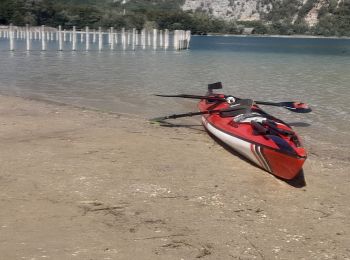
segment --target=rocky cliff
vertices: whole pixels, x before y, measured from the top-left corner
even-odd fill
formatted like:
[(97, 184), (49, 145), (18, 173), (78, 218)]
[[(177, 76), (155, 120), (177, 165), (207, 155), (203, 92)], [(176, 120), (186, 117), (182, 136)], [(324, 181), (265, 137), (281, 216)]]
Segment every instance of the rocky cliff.
[(348, 1), (346, 0), (186, 0), (183, 6), (183, 10), (190, 10), (194, 12), (206, 12), (218, 18), (222, 18), (226, 20), (251, 21), (263, 20), (268, 22), (268, 21), (289, 19), (291, 23), (300, 22), (301, 20), (311, 27), (317, 24), (319, 17), (319, 12), (330, 7), (337, 8), (342, 1)]

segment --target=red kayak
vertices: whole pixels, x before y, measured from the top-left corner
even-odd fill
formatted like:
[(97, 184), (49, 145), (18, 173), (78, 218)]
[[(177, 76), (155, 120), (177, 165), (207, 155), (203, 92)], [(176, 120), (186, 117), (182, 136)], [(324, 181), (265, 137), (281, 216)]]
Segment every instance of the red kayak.
[[(202, 99), (198, 105), (200, 112), (215, 110), (227, 111), (227, 113), (212, 113), (202, 115), (202, 122), (207, 131), (236, 151), (263, 169), (282, 179), (290, 180), (298, 176), (307, 157), (306, 150), (302, 145), (299, 137), (287, 123), (270, 115), (264, 111), (250, 99), (236, 99), (238, 98), (213, 93), (209, 89), (208, 99)], [(228, 102), (222, 102), (224, 98)]]

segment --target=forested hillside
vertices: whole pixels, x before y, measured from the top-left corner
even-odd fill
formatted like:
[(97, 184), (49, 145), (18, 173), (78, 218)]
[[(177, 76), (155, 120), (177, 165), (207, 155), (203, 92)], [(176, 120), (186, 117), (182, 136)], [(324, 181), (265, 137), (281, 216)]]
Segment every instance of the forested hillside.
[(89, 26), (95, 28), (99, 26), (105, 27), (128, 28), (158, 27), (160, 29), (188, 29), (195, 33), (201, 34), (210, 33), (228, 33), (239, 34), (243, 32), (245, 27), (254, 28), (254, 33), (261, 34), (302, 34), (350, 36), (350, 0), (211, 0), (91, 0), (0, 0), (0, 24), (11, 24), (22, 25), (26, 24), (56, 26), (61, 25), (68, 27), (75, 26), (80, 27)]

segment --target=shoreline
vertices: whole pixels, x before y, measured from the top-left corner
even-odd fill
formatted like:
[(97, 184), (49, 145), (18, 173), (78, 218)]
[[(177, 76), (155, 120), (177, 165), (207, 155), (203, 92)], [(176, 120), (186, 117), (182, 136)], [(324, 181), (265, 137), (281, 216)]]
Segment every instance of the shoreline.
[(325, 39), (344, 40), (350, 40), (350, 37), (346, 36), (342, 37), (330, 36), (324, 36), (304, 35), (258, 35), (254, 34), (248, 35), (228, 34), (222, 34), (210, 33), (206, 35), (191, 35), (195, 37), (200, 36), (204, 36), (213, 37), (217, 36), (228, 37), (239, 37), (266, 38), (282, 38), (309, 39)]
[(321, 165), (318, 157), (312, 156), (307, 160), (304, 169), (307, 186), (300, 188), (295, 188), (230, 153), (210, 138), (199, 123), (190, 126), (182, 123), (177, 127), (165, 127), (154, 125), (136, 116), (98, 111), (43, 101), (0, 95), (0, 136), (2, 145), (0, 180), (0, 229), (1, 233), (0, 250), (5, 259), (30, 259), (34, 258), (69, 259), (191, 259), (198, 258), (207, 259), (250, 258), (259, 259), (321, 259), (329, 257), (345, 259), (349, 255), (350, 223), (347, 217), (350, 213), (348, 168), (336, 169), (330, 165)]

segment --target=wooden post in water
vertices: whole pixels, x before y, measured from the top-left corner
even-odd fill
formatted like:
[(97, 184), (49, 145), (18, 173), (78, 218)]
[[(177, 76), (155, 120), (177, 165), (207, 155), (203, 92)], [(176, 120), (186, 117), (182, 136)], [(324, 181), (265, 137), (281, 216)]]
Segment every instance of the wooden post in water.
[(191, 38), (191, 31), (187, 30), (186, 33), (186, 38), (187, 42), (186, 49), (189, 49), (189, 46)]
[(14, 39), (13, 26), (11, 23), (8, 30), (9, 37), (10, 49), (10, 51), (14, 51)]
[(67, 37), (65, 36), (67, 36), (66, 29), (64, 29), (63, 32), (63, 41), (66, 42), (67, 41)]
[(114, 48), (114, 28), (112, 27), (110, 27), (109, 39), (110, 43), (110, 49), (113, 50)]
[(126, 48), (126, 43), (125, 32), (125, 28), (122, 28), (121, 35), (122, 40), (122, 44), (124, 51)]
[(29, 26), (30, 25), (26, 24), (26, 50), (29, 51), (30, 51), (30, 35)]
[(163, 45), (163, 32), (161, 29), (159, 32), (159, 46), (162, 47)]
[(117, 46), (118, 42), (118, 31), (116, 31), (115, 36), (115, 43)]
[(76, 32), (76, 28), (77, 27), (73, 26), (73, 30), (72, 41), (72, 51), (76, 51), (76, 43), (77, 37), (75, 36), (77, 36)]
[(182, 48), (182, 30), (179, 30), (178, 33), (178, 50), (181, 50)]
[(157, 48), (157, 38), (158, 30), (157, 29), (153, 29), (153, 49), (156, 50)]
[(144, 29), (142, 29), (141, 34), (141, 44), (143, 49), (147, 48), (146, 47), (146, 30)]
[(96, 43), (96, 29), (93, 29), (93, 43)]
[(132, 50), (135, 50), (135, 46), (136, 36), (136, 30), (134, 27), (132, 30)]
[(83, 43), (84, 41), (84, 35), (82, 30), (80, 33), (80, 42)]
[(128, 30), (127, 33), (127, 45), (130, 45), (131, 43), (131, 37), (130, 30)]
[(42, 51), (45, 51), (46, 49), (46, 43), (45, 38), (46, 40), (45, 31), (45, 27), (43, 24), (41, 27), (41, 39)]
[(150, 46), (151, 46), (151, 33), (152, 32), (148, 31), (148, 41), (147, 45)]
[(137, 29), (135, 32), (135, 44), (136, 46), (139, 45), (139, 32)]
[(108, 33), (108, 44), (111, 45), (112, 41), (112, 27), (110, 27)]
[(85, 29), (86, 37), (86, 51), (90, 50), (89, 49), (90, 39), (89, 28), (87, 25)]
[(174, 49), (177, 50), (178, 50), (178, 30), (174, 30), (174, 34), (173, 38), (174, 36), (173, 41)]
[(58, 36), (57, 38), (59, 43), (59, 47), (58, 50), (61, 51), (63, 50), (63, 46), (62, 31), (62, 26), (60, 25), (58, 29)]
[(103, 38), (102, 29), (103, 28), (99, 27), (99, 32), (98, 36), (99, 48), (98, 46), (99, 51), (101, 51), (103, 47), (103, 40), (102, 36)]

